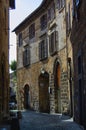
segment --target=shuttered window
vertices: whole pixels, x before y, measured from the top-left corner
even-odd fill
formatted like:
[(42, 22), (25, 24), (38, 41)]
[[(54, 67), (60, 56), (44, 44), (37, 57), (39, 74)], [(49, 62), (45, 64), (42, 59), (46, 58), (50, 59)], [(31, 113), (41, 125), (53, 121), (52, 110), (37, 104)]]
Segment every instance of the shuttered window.
[(48, 10), (48, 21), (54, 19), (55, 17), (55, 4), (53, 2), (51, 6)]
[(46, 59), (48, 56), (48, 46), (47, 48), (48, 44), (47, 46), (47, 40), (45, 39), (43, 40), (39, 43), (39, 59), (42, 60)]
[(26, 66), (30, 65), (30, 51), (28, 46), (27, 45), (24, 49), (23, 56), (23, 65)]
[(76, 6), (78, 6), (80, 2), (80, 0), (76, 0)]
[(70, 2), (68, 5), (68, 12), (66, 14), (66, 21), (67, 33), (68, 35), (70, 32), (71, 27), (71, 23), (70, 10)]
[(29, 39), (31, 39), (35, 37), (35, 23), (33, 23), (29, 28)]
[(58, 33), (59, 32), (55, 31), (54, 32), (53, 31), (49, 37), (49, 47), (50, 55), (54, 55), (57, 51), (58, 38)]
[(57, 0), (57, 7), (59, 10), (64, 7), (65, 3), (65, 0)]
[(22, 40), (22, 33), (20, 33), (18, 37), (18, 43), (19, 47), (22, 46), (23, 41)]
[(41, 30), (44, 30), (47, 26), (47, 14), (45, 14), (41, 17), (40, 22), (41, 26)]

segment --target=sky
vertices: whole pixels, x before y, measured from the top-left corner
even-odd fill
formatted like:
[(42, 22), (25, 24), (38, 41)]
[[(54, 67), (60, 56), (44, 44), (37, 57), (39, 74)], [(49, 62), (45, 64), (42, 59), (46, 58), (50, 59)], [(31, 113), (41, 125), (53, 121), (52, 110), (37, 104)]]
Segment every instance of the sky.
[(14, 10), (10, 10), (10, 39), (9, 37), (10, 41), (9, 39), (10, 44), (9, 55), (9, 63), (10, 63), (14, 60), (16, 60), (16, 37), (15, 32), (12, 32), (16, 26), (17, 26), (31, 13), (41, 4), (42, 0), (15, 0), (15, 4), (16, 8)]

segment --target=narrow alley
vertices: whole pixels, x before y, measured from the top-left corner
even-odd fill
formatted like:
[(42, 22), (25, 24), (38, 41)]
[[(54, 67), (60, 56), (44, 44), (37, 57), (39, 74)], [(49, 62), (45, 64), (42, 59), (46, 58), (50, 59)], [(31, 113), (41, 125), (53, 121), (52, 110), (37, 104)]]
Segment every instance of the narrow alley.
[(73, 119), (67, 116), (59, 114), (52, 114), (40, 113), (32, 111), (23, 111), (22, 114), (22, 119), (20, 121), (20, 130), (83, 130), (83, 128), (74, 122), (73, 123)]

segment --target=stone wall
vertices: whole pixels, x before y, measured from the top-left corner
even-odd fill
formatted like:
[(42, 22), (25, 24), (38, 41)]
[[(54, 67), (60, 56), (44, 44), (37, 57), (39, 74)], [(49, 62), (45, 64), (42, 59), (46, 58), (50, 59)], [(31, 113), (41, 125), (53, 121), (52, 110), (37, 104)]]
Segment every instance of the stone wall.
[(0, 118), (2, 118), (2, 114), (4, 117), (8, 112), (8, 108), (9, 92), (9, 48), (8, 41), (9, 37), (8, 39), (9, 34), (8, 29), (9, 29), (8, 25), (9, 27), (8, 23), (9, 25), (8, 21), (9, 23), (9, 14), (8, 10), (9, 6), (9, 1), (7, 2), (4, 0), (2, 1), (0, 1)]
[[(44, 69), (49, 75), (49, 97), (50, 109), (50, 113), (54, 113), (58, 111), (57, 108), (59, 108), (61, 113), (68, 113), (68, 112), (70, 108), (70, 91), (69, 93), (70, 88), (68, 76), (68, 57), (72, 57), (72, 50), (69, 39), (67, 39), (66, 32), (66, 17), (65, 8), (63, 8), (59, 12), (57, 8), (55, 8), (55, 15), (56, 17), (49, 23), (48, 24), (47, 28), (43, 31), (41, 31), (40, 26), (40, 18), (43, 14), (47, 13), (49, 7), (47, 7), (45, 11), (40, 14), (40, 16), (36, 18), (33, 22), (35, 22), (36, 26), (36, 33), (35, 38), (31, 39), (33, 40), (28, 40), (27, 44), (29, 44), (31, 53), (31, 61), (29, 66), (28, 67), (24, 67), (23, 64), (23, 54), (24, 44), (20, 47), (17, 48), (17, 58), (18, 62), (17, 67), (18, 93), (20, 93), (19, 95), (18, 101), (19, 109), (23, 109), (24, 107), (24, 95), (19, 92), (23, 91), (24, 94), (24, 92), (24, 87), (27, 83), (30, 89), (29, 94), (30, 92), (30, 104), (31, 108), (37, 111), (41, 111), (39, 109), (39, 77), (41, 73), (41, 70)], [(41, 37), (46, 34), (47, 41), (48, 47), (48, 58), (44, 61), (39, 61), (39, 47), (40, 37)], [(53, 55), (51, 57), (49, 50), (49, 36), (52, 31), (58, 31), (58, 47), (57, 52)], [(56, 67), (57, 61), (60, 67), (60, 71), (61, 75), (59, 79), (60, 79), (60, 90), (58, 90), (58, 85), (56, 88), (55, 84), (56, 80), (55, 73), (57, 73), (57, 65)], [(23, 40), (25, 40), (25, 38), (29, 39), (28, 30), (28, 29), (31, 24), (28, 24), (26, 28), (23, 27), (23, 31), (21, 26), (18, 33), (22, 32), (23, 36)], [(59, 106), (58, 100), (59, 99), (60, 104)], [(18, 36), (18, 34), (17, 33), (17, 38)], [(17, 43), (18, 45), (18, 40)], [(57, 94), (58, 93), (59, 93), (61, 94)]]

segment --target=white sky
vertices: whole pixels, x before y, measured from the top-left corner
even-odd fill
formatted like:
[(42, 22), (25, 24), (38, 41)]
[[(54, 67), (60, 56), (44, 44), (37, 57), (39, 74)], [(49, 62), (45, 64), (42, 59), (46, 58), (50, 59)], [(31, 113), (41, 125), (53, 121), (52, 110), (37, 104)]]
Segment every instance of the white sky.
[(10, 43), (9, 56), (10, 54), (9, 59), (9, 63), (11, 63), (11, 61), (16, 60), (16, 36), (14, 32), (11, 31), (18, 25), (32, 12), (41, 4), (42, 0), (15, 0), (16, 5), (16, 9), (12, 10), (10, 10)]

